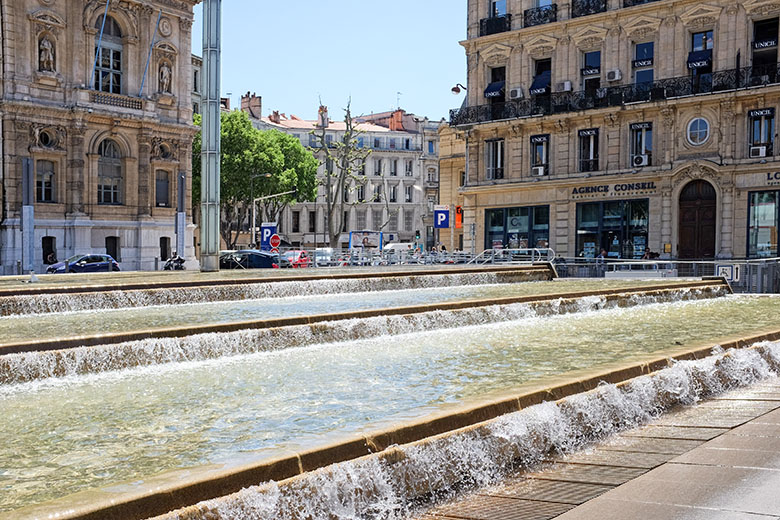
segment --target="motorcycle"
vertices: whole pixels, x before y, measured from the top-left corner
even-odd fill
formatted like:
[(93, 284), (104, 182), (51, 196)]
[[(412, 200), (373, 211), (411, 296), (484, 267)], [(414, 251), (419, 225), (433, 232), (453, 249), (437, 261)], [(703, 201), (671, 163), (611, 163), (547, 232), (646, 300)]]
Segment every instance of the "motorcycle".
[(175, 255), (168, 259), (164, 265), (163, 270), (167, 271), (182, 270), (186, 269), (184, 264), (185, 262), (184, 258), (177, 255)]

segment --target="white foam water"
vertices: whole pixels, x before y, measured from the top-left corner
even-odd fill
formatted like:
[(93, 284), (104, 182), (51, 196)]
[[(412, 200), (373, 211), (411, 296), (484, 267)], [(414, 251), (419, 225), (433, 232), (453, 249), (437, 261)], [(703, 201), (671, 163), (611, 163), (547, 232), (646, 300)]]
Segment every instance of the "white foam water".
[(0, 316), (35, 314), (92, 310), (142, 307), (196, 303), (310, 295), (337, 294), (356, 292), (397, 290), (466, 285), (482, 285), (546, 279), (546, 273), (508, 273), (487, 272), (475, 273), (367, 278), (363, 279), (327, 279), (227, 285), (223, 286), (130, 290), (69, 294), (52, 294), (0, 297)]
[(65, 377), (120, 370), (134, 367), (212, 359), (296, 347), (410, 333), (426, 330), (445, 329), (518, 320), (527, 318), (593, 311), (605, 309), (719, 297), (725, 295), (725, 289), (719, 286), (691, 289), (679, 289), (628, 296), (593, 296), (572, 300), (560, 300), (470, 308), (448, 311), (434, 311), (415, 314), (373, 317), (267, 329), (249, 329), (226, 333), (209, 333), (176, 338), (154, 338), (117, 344), (0, 356), (0, 384), (15, 384), (57, 377)]
[(623, 385), (602, 384), (596, 390), (554, 402), (548, 402), (497, 418), (481, 425), (406, 446), (395, 447), (379, 454), (327, 467), (280, 484), (273, 482), (245, 489), (234, 494), (161, 516), (154, 520), (266, 520), (295, 520), (312, 519), (345, 520), (367, 519), (398, 520), (409, 518), (436, 501), (451, 498), (456, 492), (498, 483), (520, 469), (534, 466), (550, 455), (568, 454), (615, 433), (644, 424), (672, 407), (695, 404), (701, 399), (776, 376), (780, 363), (780, 342), (765, 342), (748, 349), (715, 350), (712, 356), (698, 361), (681, 361), (651, 375), (636, 378)]

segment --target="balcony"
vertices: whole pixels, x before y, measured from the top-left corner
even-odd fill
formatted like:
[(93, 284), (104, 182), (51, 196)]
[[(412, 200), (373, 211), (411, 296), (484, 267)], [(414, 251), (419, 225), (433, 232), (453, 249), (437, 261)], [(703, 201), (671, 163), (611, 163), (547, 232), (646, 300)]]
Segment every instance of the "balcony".
[(480, 37), (499, 33), (511, 31), (511, 26), (512, 14), (507, 14), (505, 15), (487, 18), (480, 20)]
[(780, 78), (780, 66), (764, 66), (725, 70), (698, 76), (688, 76), (659, 80), (654, 82), (602, 88), (593, 93), (580, 92), (559, 92), (527, 99), (467, 107), (450, 111), (450, 124), (454, 126), (483, 123), (500, 120), (539, 116), (613, 107), (620, 107), (630, 103), (652, 102), (688, 96), (703, 95), (733, 90), (761, 87), (777, 83)]
[(101, 104), (115, 107), (126, 108), (137, 110), (141, 110), (143, 107), (143, 102), (140, 98), (136, 98), (94, 90), (90, 92), (90, 101), (97, 104)]
[(658, 1), (660, 0), (623, 0), (623, 4), (624, 8), (632, 7), (635, 6), (642, 5)]
[(590, 15), (607, 11), (607, 0), (572, 0), (572, 18)]
[(550, 5), (537, 7), (525, 10), (524, 15), (524, 27), (530, 27), (555, 22), (557, 21), (557, 4), (552, 4)]

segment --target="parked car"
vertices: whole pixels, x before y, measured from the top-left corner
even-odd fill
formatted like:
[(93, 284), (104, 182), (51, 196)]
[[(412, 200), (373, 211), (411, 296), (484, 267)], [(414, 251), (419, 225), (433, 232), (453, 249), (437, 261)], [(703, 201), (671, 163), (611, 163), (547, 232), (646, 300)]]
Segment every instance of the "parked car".
[(314, 251), (314, 265), (317, 267), (331, 267), (348, 265), (347, 260), (341, 258), (333, 248), (319, 248)]
[(308, 253), (302, 250), (291, 250), (283, 253), (282, 258), (286, 259), (290, 263), (290, 267), (297, 268), (307, 268), (311, 266), (311, 260)]
[(60, 262), (50, 265), (47, 269), (47, 273), (53, 274), (58, 273), (72, 272), (76, 273), (91, 272), (108, 272), (110, 264), (110, 271), (120, 271), (119, 265), (110, 255), (102, 254), (88, 254), (86, 255), (75, 255), (62, 262)]
[(220, 255), (219, 265), (220, 269), (245, 269), (268, 268), (279, 268), (279, 256), (265, 251), (253, 250), (241, 250), (239, 251), (233, 251), (225, 252)]

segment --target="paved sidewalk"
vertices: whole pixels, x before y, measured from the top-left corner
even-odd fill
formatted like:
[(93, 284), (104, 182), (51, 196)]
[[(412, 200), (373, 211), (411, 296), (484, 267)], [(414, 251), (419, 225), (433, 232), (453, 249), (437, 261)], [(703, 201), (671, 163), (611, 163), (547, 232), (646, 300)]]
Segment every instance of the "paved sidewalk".
[(483, 490), (431, 510), (418, 520), (633, 520), (780, 520), (780, 379), (775, 379), (707, 401), (697, 406), (678, 409), (663, 416), (651, 424), (613, 437), (589, 450), (551, 461), (542, 469), (525, 473), (498, 486)]

